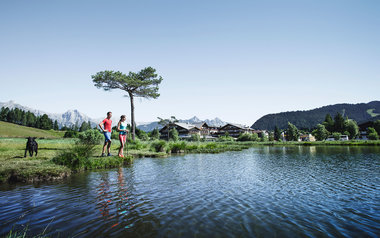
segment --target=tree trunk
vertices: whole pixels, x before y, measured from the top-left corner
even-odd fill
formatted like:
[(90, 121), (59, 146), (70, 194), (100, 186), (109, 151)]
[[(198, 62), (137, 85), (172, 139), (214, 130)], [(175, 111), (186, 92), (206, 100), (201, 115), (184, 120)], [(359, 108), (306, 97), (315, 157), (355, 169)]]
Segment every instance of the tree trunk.
[(135, 140), (135, 124), (134, 109), (134, 98), (132, 93), (129, 93), (130, 100), (131, 106), (131, 124), (132, 136), (132, 140)]

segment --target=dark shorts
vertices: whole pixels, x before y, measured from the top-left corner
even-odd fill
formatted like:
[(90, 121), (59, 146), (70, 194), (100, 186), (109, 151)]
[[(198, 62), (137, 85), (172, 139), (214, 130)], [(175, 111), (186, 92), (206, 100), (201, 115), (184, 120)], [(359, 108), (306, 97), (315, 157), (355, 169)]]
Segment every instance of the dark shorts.
[(111, 132), (104, 132), (105, 140), (105, 142), (111, 141)]

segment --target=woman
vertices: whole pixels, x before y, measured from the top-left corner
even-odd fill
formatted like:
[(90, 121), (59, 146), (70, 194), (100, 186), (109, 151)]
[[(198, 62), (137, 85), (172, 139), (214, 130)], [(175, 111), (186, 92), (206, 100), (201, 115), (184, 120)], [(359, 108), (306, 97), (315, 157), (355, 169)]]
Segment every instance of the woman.
[(120, 157), (124, 157), (123, 153), (123, 149), (126, 142), (127, 133), (128, 133), (126, 120), (126, 116), (124, 115), (123, 114), (120, 118), (120, 119), (117, 126), (117, 131), (119, 131), (119, 138), (121, 146), (120, 145), (118, 156)]

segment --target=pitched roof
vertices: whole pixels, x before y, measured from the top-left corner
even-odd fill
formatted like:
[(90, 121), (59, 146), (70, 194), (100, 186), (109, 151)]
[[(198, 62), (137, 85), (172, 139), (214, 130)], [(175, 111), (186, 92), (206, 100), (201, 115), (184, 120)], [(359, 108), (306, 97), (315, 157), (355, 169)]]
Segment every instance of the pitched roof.
[(241, 129), (251, 129), (247, 126), (242, 125), (240, 124), (232, 123), (228, 123), (224, 126), (220, 128), (223, 128), (229, 125), (231, 125), (237, 127)]
[(205, 122), (202, 122), (198, 123), (192, 124), (199, 129), (200, 129), (205, 126), (208, 127), (209, 127), (207, 123)]
[(178, 123), (174, 123), (174, 124), (184, 128), (188, 130), (193, 129), (191, 128), (197, 127), (195, 125), (187, 123), (183, 123), (177, 122)]
[[(199, 128), (192, 124), (186, 123), (177, 122), (175, 123), (170, 123), (171, 126), (174, 125), (181, 127), (187, 130), (193, 129), (194, 128), (199, 129)], [(170, 124), (168, 124), (164, 126), (160, 131), (168, 126)]]

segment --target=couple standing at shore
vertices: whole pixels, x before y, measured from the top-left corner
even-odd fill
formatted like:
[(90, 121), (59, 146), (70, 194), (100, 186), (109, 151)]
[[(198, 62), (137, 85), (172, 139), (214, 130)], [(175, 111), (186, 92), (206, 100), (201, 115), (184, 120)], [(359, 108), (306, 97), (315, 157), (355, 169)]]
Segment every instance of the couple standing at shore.
[[(103, 157), (105, 156), (106, 148), (108, 153), (107, 156), (112, 156), (110, 152), (111, 142), (112, 122), (111, 118), (112, 116), (112, 112), (108, 112), (107, 114), (107, 118), (106, 118), (101, 122), (99, 124), (100, 129), (103, 131), (105, 138), (102, 154), (101, 156)], [(124, 157), (123, 152), (124, 147), (126, 142), (127, 134), (129, 132), (127, 129), (126, 116), (122, 115), (118, 123), (117, 128), (118, 133), (119, 131), (119, 136), (120, 146), (118, 156), (120, 157)]]

